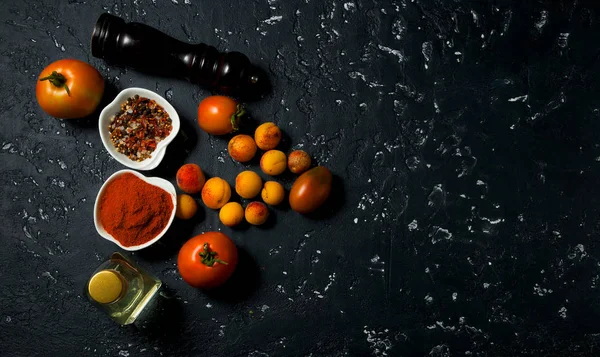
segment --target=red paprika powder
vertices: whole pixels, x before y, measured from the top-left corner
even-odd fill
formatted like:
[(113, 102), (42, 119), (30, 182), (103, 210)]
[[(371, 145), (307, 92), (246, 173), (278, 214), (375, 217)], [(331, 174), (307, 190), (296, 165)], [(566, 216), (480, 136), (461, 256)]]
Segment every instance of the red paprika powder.
[(108, 184), (100, 199), (99, 213), (100, 221), (105, 230), (124, 246), (136, 246), (146, 243), (158, 235), (167, 225), (174, 208), (170, 194), (164, 190), (148, 183), (131, 173), (123, 173)]

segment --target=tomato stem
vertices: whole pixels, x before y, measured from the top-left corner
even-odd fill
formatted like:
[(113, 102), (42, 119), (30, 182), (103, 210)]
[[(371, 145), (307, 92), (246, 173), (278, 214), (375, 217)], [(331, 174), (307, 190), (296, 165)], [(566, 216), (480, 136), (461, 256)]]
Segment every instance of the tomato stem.
[(203, 246), (203, 250), (199, 254), (202, 258), (202, 263), (210, 267), (214, 266), (215, 263), (219, 263), (221, 264), (228, 265), (228, 263), (224, 261), (217, 258), (216, 259), (217, 253), (215, 252), (210, 250), (208, 243), (206, 242)]
[(236, 131), (239, 129), (239, 125), (238, 125), (241, 118), (246, 113), (245, 109), (242, 105), (238, 104), (237, 104), (236, 108), (236, 112), (232, 115), (230, 119), (232, 126), (233, 130)]
[(64, 88), (69, 96), (71, 96), (69, 88), (66, 84), (67, 80), (64, 75), (55, 71), (54, 71), (48, 76), (40, 79), (40, 81), (43, 81), (48, 80), (55, 86), (60, 88), (60, 87)]

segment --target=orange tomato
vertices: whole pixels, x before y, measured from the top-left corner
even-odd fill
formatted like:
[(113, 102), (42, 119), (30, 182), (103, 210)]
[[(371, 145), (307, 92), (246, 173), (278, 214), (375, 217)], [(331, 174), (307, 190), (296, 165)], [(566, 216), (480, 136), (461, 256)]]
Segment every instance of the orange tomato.
[(332, 174), (328, 169), (322, 166), (319, 166), (307, 171), (297, 178), (290, 191), (289, 198), (290, 205), (292, 209), (300, 213), (304, 214), (312, 212), (322, 205), (326, 200), (331, 192), (332, 180)]
[(200, 128), (209, 134), (216, 135), (223, 135), (238, 130), (238, 124), (240, 117), (244, 115), (245, 111), (242, 106), (238, 104), (235, 100), (225, 96), (210, 96), (201, 101), (198, 107), (198, 121)]
[(178, 255), (178, 270), (184, 281), (193, 287), (207, 289), (216, 287), (225, 283), (234, 272), (238, 261), (238, 254), (236, 246), (230, 238), (224, 234), (219, 232), (207, 232), (196, 236), (187, 241), (182, 247)]
[(67, 119), (80, 118), (92, 114), (99, 104), (101, 100), (104, 90), (104, 80), (99, 72), (92, 66), (85, 62), (74, 59), (63, 59), (52, 63), (43, 70), (38, 78), (36, 85), (36, 98), (41, 108), (48, 114), (57, 118)]

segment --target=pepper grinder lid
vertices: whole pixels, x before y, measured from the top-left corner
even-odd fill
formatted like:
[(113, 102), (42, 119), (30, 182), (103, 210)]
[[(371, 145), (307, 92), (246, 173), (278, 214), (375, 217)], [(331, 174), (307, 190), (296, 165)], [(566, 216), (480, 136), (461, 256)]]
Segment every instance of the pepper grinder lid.
[(121, 296), (123, 289), (123, 282), (116, 271), (109, 270), (102, 270), (94, 275), (90, 280), (88, 284), (88, 292), (91, 298), (97, 302), (102, 304), (106, 304), (114, 302)]
[(118, 52), (116, 46), (119, 35), (125, 25), (125, 21), (121, 18), (104, 12), (98, 19), (94, 27), (91, 40), (91, 51), (93, 56), (95, 57), (113, 60), (115, 56), (118, 56)]

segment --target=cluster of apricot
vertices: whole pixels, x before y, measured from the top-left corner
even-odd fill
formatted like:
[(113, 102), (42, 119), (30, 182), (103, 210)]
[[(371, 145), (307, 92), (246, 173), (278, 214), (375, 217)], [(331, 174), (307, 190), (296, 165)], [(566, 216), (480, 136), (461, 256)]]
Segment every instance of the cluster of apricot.
[[(178, 188), (187, 193), (178, 195), (178, 202), (176, 216), (182, 219), (190, 219), (196, 212), (197, 208), (196, 201), (188, 194), (201, 193), (202, 200), (206, 207), (219, 210), (219, 218), (224, 225), (232, 227), (238, 225), (244, 220), (253, 225), (260, 225), (265, 223), (269, 215), (269, 211), (266, 204), (273, 206), (279, 205), (285, 199), (285, 191), (282, 185), (275, 181), (269, 181), (263, 182), (260, 176), (252, 171), (244, 171), (238, 174), (235, 181), (235, 191), (241, 198), (252, 199), (260, 195), (263, 202), (253, 201), (248, 204), (245, 209), (237, 202), (229, 202), (231, 197), (231, 187), (227, 181), (219, 177), (213, 177), (206, 181), (203, 172), (197, 164), (185, 164), (178, 171), (176, 176)], [(296, 150), (287, 157), (283, 152), (275, 149), (278, 145), (282, 136), (280, 129), (273, 123), (269, 122), (261, 125), (256, 129), (254, 138), (248, 135), (242, 134), (234, 136), (228, 143), (228, 152), (233, 159), (240, 162), (248, 162), (255, 156), (258, 149), (265, 151), (261, 158), (260, 163), (261, 170), (267, 175), (276, 176), (282, 174), (287, 167), (291, 172), (299, 174), (307, 170), (311, 164), (310, 156), (302, 150)]]

